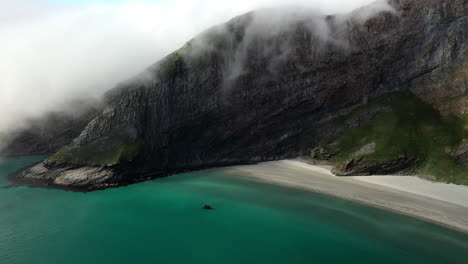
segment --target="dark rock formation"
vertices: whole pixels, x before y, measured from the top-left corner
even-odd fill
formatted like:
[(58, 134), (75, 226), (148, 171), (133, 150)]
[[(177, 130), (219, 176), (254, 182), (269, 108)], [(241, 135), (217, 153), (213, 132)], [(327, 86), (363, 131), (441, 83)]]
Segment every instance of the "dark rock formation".
[(467, 165), (468, 167), (468, 139), (465, 139), (458, 147), (455, 152), (455, 156), (461, 163)]
[(406, 170), (413, 165), (417, 163), (417, 160), (402, 155), (401, 157), (394, 159), (377, 161), (375, 160), (367, 160), (362, 157), (352, 159), (344, 163), (340, 166), (334, 168), (332, 171), (335, 175), (342, 176), (357, 176), (380, 175), (384, 175), (389, 174), (400, 173)]
[[(335, 118), (348, 113), (354, 108), (371, 98), (402, 89), (408, 89), (432, 102), (432, 93), (443, 84), (443, 97), (448, 98), (466, 93), (462, 79), (466, 78), (467, 30), (467, 0), (394, 0), (390, 2), (396, 11), (385, 11), (367, 19), (368, 9), (364, 8), (348, 15), (324, 17), (302, 13), (294, 14), (286, 26), (278, 27), (259, 22), (263, 13), (250, 13), (204, 33), (179, 50), (151, 67), (141, 75), (119, 86), (108, 94), (109, 105), (101, 115), (95, 118), (69, 146), (40, 165), (21, 174), (21, 178), (52, 177), (55, 184), (93, 188), (133, 182), (177, 172), (215, 166), (249, 163), (293, 157), (307, 153), (320, 143), (328, 142), (344, 130), (342, 125), (332, 122)], [(403, 159), (383, 165), (391, 172), (402, 163)], [(358, 174), (359, 162), (354, 161), (348, 167)], [(461, 77), (452, 80), (453, 74)], [(429, 82), (435, 77), (436, 83)]]
[(311, 157), (313, 160), (322, 161), (327, 161), (331, 159), (332, 157), (333, 156), (324, 149), (325, 148), (319, 147), (315, 147), (311, 152)]

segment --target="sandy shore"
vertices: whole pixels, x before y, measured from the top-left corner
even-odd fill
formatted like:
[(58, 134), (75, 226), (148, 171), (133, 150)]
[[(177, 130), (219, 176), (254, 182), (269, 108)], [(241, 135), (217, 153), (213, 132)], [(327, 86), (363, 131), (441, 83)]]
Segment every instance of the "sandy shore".
[(220, 169), (224, 172), (233, 173), (254, 180), (283, 185), (317, 192), (355, 201), (409, 215), (447, 226), (468, 233), (468, 187), (440, 183), (436, 183), (410, 176), (380, 176), (358, 177), (336, 177), (327, 168), (310, 165), (296, 160), (284, 160), (282, 161), (268, 162), (255, 165), (238, 166)]

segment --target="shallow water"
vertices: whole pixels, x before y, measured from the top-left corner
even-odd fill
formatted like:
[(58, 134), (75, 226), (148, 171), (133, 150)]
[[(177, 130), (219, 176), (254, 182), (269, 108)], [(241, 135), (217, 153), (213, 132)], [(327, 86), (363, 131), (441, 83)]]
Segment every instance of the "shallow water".
[[(59, 190), (18, 187), (0, 190), (0, 263), (68, 263), (263, 263), (439, 263), (468, 263), (468, 236), (424, 221), (343, 200), (309, 192), (254, 182), (210, 171), (183, 174), (115, 189), (85, 193), (68, 192)], [(5, 175), (42, 158), (38, 157), (24, 157), (0, 161), (0, 186), (9, 185)], [(200, 209), (206, 203), (212, 205), (216, 210), (209, 211)]]

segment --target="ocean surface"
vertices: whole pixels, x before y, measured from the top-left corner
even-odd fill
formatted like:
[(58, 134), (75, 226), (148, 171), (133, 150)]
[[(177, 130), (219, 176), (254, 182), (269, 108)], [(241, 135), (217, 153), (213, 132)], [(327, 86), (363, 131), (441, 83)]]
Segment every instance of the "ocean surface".
[[(0, 188), (0, 263), (48, 264), (125, 263), (217, 263), (256, 263), (349, 263), (410, 263), (415, 264), (468, 263), (468, 235), (409, 217), (339, 199), (309, 192), (254, 182), (212, 171), (184, 174), (114, 189), (85, 193), (24, 187)], [(8, 186), (7, 174), (41, 159), (41, 157), (24, 157), (0, 160), (0, 186)], [(211, 204), (216, 210), (201, 210), (204, 204)]]

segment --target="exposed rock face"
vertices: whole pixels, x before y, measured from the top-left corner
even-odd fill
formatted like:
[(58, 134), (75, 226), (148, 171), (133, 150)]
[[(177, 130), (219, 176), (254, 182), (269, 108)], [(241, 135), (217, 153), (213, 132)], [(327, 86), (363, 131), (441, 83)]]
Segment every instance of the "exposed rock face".
[(401, 173), (412, 165), (418, 161), (403, 155), (396, 159), (380, 161), (381, 162), (373, 161), (367, 161), (363, 158), (358, 158), (352, 159), (345, 163), (340, 166), (336, 167), (331, 171), (338, 176), (357, 176), (380, 175), (384, 175), (388, 174)]
[(376, 148), (376, 144), (375, 142), (371, 142), (371, 143), (365, 145), (353, 154), (353, 156), (357, 157), (358, 156), (370, 154), (374, 153)]
[(458, 147), (455, 152), (455, 155), (458, 160), (463, 164), (468, 165), (468, 141), (466, 138)]
[(391, 112), (391, 108), (387, 107), (377, 107), (375, 108), (365, 109), (365, 111), (361, 112), (357, 115), (351, 117), (345, 121), (344, 127), (347, 128), (354, 128), (359, 127), (367, 123), (377, 117), (385, 113)]
[[(140, 75), (108, 93), (110, 106), (90, 123), (66, 150), (53, 156), (42, 165), (40, 175), (49, 175), (56, 184), (95, 188), (104, 184), (126, 183), (182, 171), (214, 166), (247, 163), (293, 157), (306, 153), (320, 143), (329, 141), (344, 129), (330, 121), (372, 98), (394, 91), (408, 88), (429, 102), (438, 103), (440, 97), (451, 98), (467, 93), (463, 81), (466, 77), (467, 29), (468, 0), (395, 0), (390, 2), (397, 12), (386, 11), (362, 22), (362, 10), (346, 16), (313, 17), (301, 14), (300, 19), (288, 21), (288, 26), (273, 33), (264, 33), (272, 30), (259, 29), (258, 14), (250, 13), (206, 32)], [(406, 160), (377, 165), (388, 167), (389, 173)], [(32, 170), (22, 173), (23, 178), (42, 177)], [(93, 171), (89, 181), (79, 181), (88, 171)], [(355, 161), (351, 167), (358, 173)]]
[(320, 161), (327, 161), (331, 159), (332, 157), (332, 155), (327, 152), (324, 148), (318, 147), (316, 148), (314, 148), (311, 152), (311, 157), (313, 160)]

